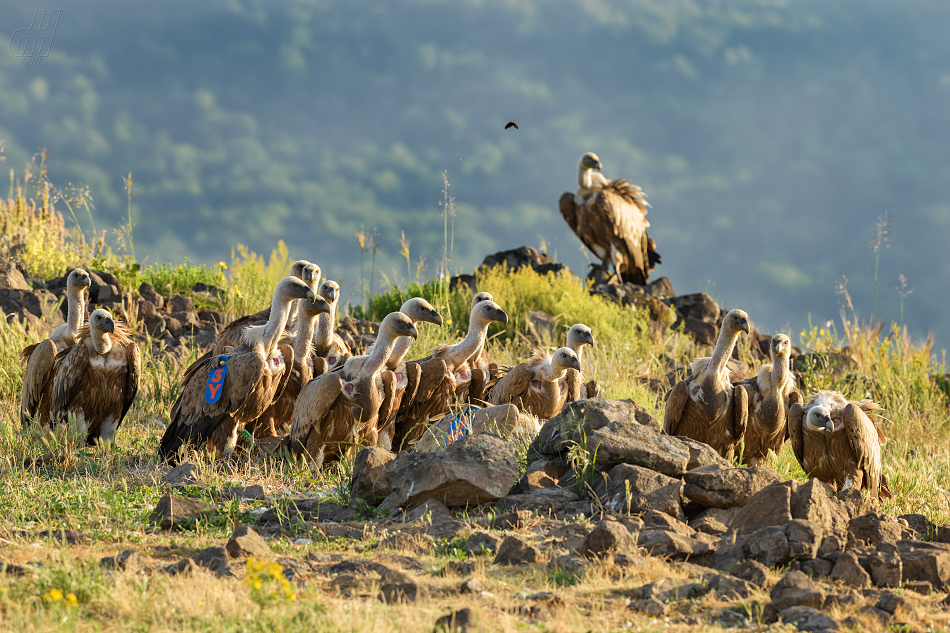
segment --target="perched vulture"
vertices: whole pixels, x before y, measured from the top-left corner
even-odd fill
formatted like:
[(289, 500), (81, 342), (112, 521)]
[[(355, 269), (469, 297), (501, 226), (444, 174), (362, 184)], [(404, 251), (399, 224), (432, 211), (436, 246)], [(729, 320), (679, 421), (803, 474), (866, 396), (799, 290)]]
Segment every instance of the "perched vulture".
[(869, 400), (849, 401), (837, 392), (820, 391), (806, 404), (795, 403), (790, 407), (788, 415), (788, 431), (794, 454), (807, 474), (829, 484), (837, 491), (853, 487), (869, 494), (873, 498), (890, 498), (891, 494), (886, 478), (882, 471), (881, 448), (886, 442), (885, 435), (876, 423), (881, 418), (882, 406)]
[(74, 416), (81, 432), (86, 433), (86, 445), (93, 445), (98, 441), (113, 442), (116, 432), (134, 401), (139, 388), (140, 364), (140, 352), (124, 325), (116, 323), (107, 310), (97, 309), (90, 315), (89, 324), (80, 328), (77, 343), (61, 352), (56, 357), (50, 400), (50, 420), (52, 424), (61, 424), (67, 421), (67, 416)]
[[(84, 323), (88, 291), (91, 281), (89, 274), (81, 269), (75, 269), (67, 276), (67, 318), (65, 323), (55, 328), (51, 333), (49, 338), (25, 348), (20, 352), (20, 363), (26, 367), (24, 375), (20, 414), (21, 424), (25, 425), (38, 414), (41, 401), (51, 385), (56, 354), (75, 344), (79, 341), (79, 332)], [(48, 397), (40, 422), (46, 424), (48, 412)]]
[[(391, 406), (382, 407), (388, 412), (384, 415), (381, 410), (374, 427), (364, 426), (364, 438), (391, 451), (396, 416), (404, 398), (413, 399), (418, 388), (422, 372), (422, 365), (418, 363), (406, 363), (404, 359), (412, 344), (412, 337), (400, 336), (394, 343), (385, 367), (394, 373), (395, 381), (395, 389)], [(436, 309), (423, 298), (412, 298), (404, 303), (399, 311), (410, 319), (413, 323), (426, 322), (441, 326), (444, 321)], [(357, 359), (362, 359), (372, 355), (376, 347), (375, 343), (367, 349), (366, 355), (351, 358), (344, 364), (344, 373), (347, 377), (351, 376)]]
[(603, 168), (596, 154), (589, 152), (582, 156), (578, 170), (578, 191), (573, 194), (569, 192), (562, 194), (559, 204), (561, 214), (574, 232), (589, 249), (607, 265), (612, 266), (622, 281), (642, 285), (647, 283), (650, 272), (660, 260), (653, 241), (647, 233), (648, 222), (645, 217), (650, 207), (641, 188), (624, 179), (607, 180), (601, 173), (593, 171)]
[(801, 403), (801, 396), (795, 389), (795, 380), (789, 370), (790, 340), (785, 334), (778, 334), (772, 338), (770, 346), (770, 363), (762, 365), (757, 376), (733, 384), (746, 389), (748, 400), (748, 421), (744, 439), (743, 462), (751, 466), (758, 465), (764, 461), (770, 450), (776, 454), (780, 452), (787, 435), (787, 415), (789, 407), (795, 403)]
[(162, 438), (159, 451), (162, 458), (172, 461), (183, 445), (198, 446), (205, 442), (208, 449), (219, 454), (228, 455), (235, 449), (238, 435), (246, 424), (260, 417), (279, 395), (289, 379), (294, 361), (293, 346), (281, 341), (293, 301), (300, 299), (315, 301), (316, 295), (306, 283), (294, 277), (286, 277), (276, 285), (267, 325), (244, 328), (241, 343), (220, 356), (206, 355), (193, 363), (182, 378), (180, 394), (171, 411), (171, 420)]
[(413, 398), (404, 400), (405, 404), (397, 414), (392, 445), (395, 450), (402, 450), (409, 447), (422, 435), (433, 419), (440, 419), (457, 403), (466, 401), (472, 376), (471, 364), (483, 351), (489, 326), (493, 322), (507, 323), (509, 316), (492, 300), (484, 300), (475, 304), (472, 310), (467, 335), (461, 342), (440, 347), (429, 357), (416, 362), (420, 365), (420, 378)]
[[(239, 318), (229, 323), (222, 331), (213, 344), (210, 354), (216, 356), (223, 354), (243, 341), (243, 333), (246, 328), (260, 326), (268, 324), (272, 307), (268, 307), (256, 313)], [(309, 288), (314, 289), (321, 276), (321, 271), (320, 267), (305, 260), (297, 260), (291, 268), (291, 276), (302, 280)], [(296, 323), (297, 315), (295, 302), (288, 313), (287, 328)]]
[(748, 315), (742, 310), (732, 310), (725, 317), (712, 357), (698, 359), (691, 364), (691, 376), (677, 383), (668, 394), (664, 419), (664, 430), (669, 435), (686, 437), (708, 444), (722, 456), (730, 460), (734, 457), (735, 448), (742, 439), (746, 429), (748, 414), (748, 394), (742, 386), (732, 386), (727, 365), (740, 333), (749, 331)]
[(381, 324), (373, 353), (350, 366), (352, 376), (346, 377), (346, 368), (341, 372), (331, 372), (315, 378), (301, 391), (294, 408), (290, 433), (284, 446), (292, 453), (306, 455), (315, 473), (326, 463), (331, 463), (356, 445), (364, 426), (375, 425), (385, 400), (391, 406), (395, 380), (393, 373), (385, 368), (394, 345), (399, 337), (417, 337), (417, 331), (411, 320), (399, 311), (386, 316)]
[(284, 388), (276, 399), (258, 419), (248, 423), (245, 428), (256, 440), (287, 434), (296, 400), (304, 386), (313, 378), (313, 362), (310, 354), (316, 319), (321, 314), (329, 312), (330, 307), (327, 301), (318, 296), (314, 301), (303, 300), (297, 301), (297, 324), (293, 339), (293, 362), (290, 369), (290, 375)]
[(319, 294), (330, 304), (330, 311), (318, 317), (318, 322), (313, 342), (313, 351), (315, 376), (342, 367), (343, 363), (352, 355), (347, 343), (335, 332), (335, 315), (340, 297), (340, 288), (336, 281), (329, 280), (320, 285)]
[[(600, 385), (595, 381), (584, 382), (582, 370), (568, 369), (563, 381), (566, 386), (566, 401), (568, 402), (597, 397), (600, 393)], [(567, 336), (566, 347), (570, 348), (577, 356), (578, 364), (582, 365), (582, 353), (584, 345), (596, 346), (591, 329), (583, 324), (575, 324), (569, 329)]]
[(491, 405), (515, 404), (522, 412), (546, 420), (560, 412), (566, 400), (567, 394), (567, 384), (563, 380), (568, 370), (572, 369), (579, 372), (580, 366), (576, 353), (569, 348), (563, 347), (554, 352), (553, 356), (536, 350), (529, 361), (518, 364), (502, 377), (491, 391), (490, 401)]

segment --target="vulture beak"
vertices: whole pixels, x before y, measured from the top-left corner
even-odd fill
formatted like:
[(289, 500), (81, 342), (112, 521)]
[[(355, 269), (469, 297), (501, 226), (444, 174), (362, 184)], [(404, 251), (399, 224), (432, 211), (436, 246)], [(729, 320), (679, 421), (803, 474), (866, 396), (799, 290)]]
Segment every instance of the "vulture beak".
[(316, 302), (316, 295), (312, 289), (307, 288), (307, 290), (304, 296), (304, 297), (312, 302)]
[(441, 326), (443, 325), (443, 318), (436, 310), (432, 310), (430, 316), (431, 322), (436, 325)]
[(580, 371), (581, 367), (580, 368), (580, 363), (577, 357), (576, 356), (571, 358), (570, 363), (570, 367), (578, 371)]
[(597, 170), (602, 170), (602, 164), (600, 161), (596, 161), (596, 162), (593, 168)]
[(496, 320), (504, 324), (508, 324), (509, 318), (508, 316), (503, 310), (499, 309), (497, 311)]
[(414, 339), (416, 339), (418, 335), (418, 331), (414, 324), (408, 323), (408, 327), (405, 327), (404, 330), (405, 335), (409, 336)]
[(830, 432), (834, 432), (834, 423), (832, 419), (828, 416), (821, 416), (821, 420), (823, 423), (825, 428)]
[(596, 342), (592, 334), (593, 333), (586, 333), (586, 335), (585, 339), (592, 347), (596, 347)]
[(329, 313), (331, 309), (329, 304), (326, 300), (319, 296), (315, 296), (310, 302), (315, 306), (315, 310), (316, 314)]
[(81, 284), (81, 287), (90, 287), (91, 285), (91, 277), (87, 274), (83, 275), (80, 279)]
[(114, 320), (110, 318), (106, 319), (103, 325), (103, 331), (110, 333), (114, 333), (115, 329), (115, 325)]
[(750, 330), (748, 319), (744, 318), (742, 318), (739, 322), (739, 328), (746, 333), (749, 334)]

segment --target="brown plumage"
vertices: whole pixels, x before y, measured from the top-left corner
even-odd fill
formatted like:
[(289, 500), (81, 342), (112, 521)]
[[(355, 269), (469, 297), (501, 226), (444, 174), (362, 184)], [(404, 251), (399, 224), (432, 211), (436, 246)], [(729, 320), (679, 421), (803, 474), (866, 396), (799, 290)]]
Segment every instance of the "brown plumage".
[(295, 454), (306, 456), (314, 472), (346, 453), (357, 443), (364, 427), (374, 427), (381, 408), (388, 402), (382, 415), (389, 415), (396, 378), (385, 366), (397, 338), (403, 336), (416, 337), (417, 331), (411, 320), (399, 311), (386, 316), (380, 325), (379, 336), (373, 354), (364, 358), (352, 359), (348, 378), (347, 371), (331, 372), (313, 380), (301, 391), (294, 409), (290, 434), (283, 446)]
[(596, 154), (589, 152), (582, 157), (578, 169), (578, 189), (576, 193), (565, 193), (561, 196), (559, 205), (562, 216), (581, 241), (603, 261), (604, 265), (612, 266), (619, 277), (625, 282), (643, 285), (647, 283), (650, 271), (661, 261), (654, 242), (646, 231), (650, 225), (645, 217), (650, 207), (641, 188), (623, 179), (608, 180), (597, 171), (603, 167)]
[[(428, 357), (415, 362), (419, 367), (410, 369), (412, 363), (406, 364), (411, 380), (419, 380), (413, 388), (411, 381), (408, 389), (414, 392), (411, 398), (403, 397), (405, 404), (397, 414), (394, 427), (393, 450), (406, 449), (420, 437), (433, 419), (441, 419), (454, 404), (465, 401), (472, 375), (472, 366), (483, 352), (489, 325), (493, 322), (507, 323), (508, 317), (495, 302), (487, 299), (475, 304), (472, 310), (467, 335), (461, 342), (440, 347)], [(418, 370), (418, 379), (412, 378)]]
[(882, 418), (883, 407), (869, 400), (849, 401), (839, 393), (821, 390), (804, 406), (798, 403), (790, 407), (788, 417), (789, 438), (795, 455), (807, 475), (829, 484), (837, 491), (852, 487), (867, 493), (873, 498), (891, 498), (887, 480), (882, 471), (881, 448), (886, 442), (886, 438), (878, 423)]
[(49, 395), (49, 421), (51, 425), (63, 424), (71, 417), (86, 436), (86, 445), (94, 445), (98, 440), (111, 442), (134, 400), (138, 391), (140, 371), (140, 352), (123, 324), (115, 322), (109, 312), (98, 308), (90, 316), (89, 323), (79, 329), (77, 343), (59, 353), (55, 360), (54, 374)]
[(727, 364), (740, 332), (749, 332), (748, 315), (741, 310), (732, 310), (724, 318), (716, 346), (711, 357), (693, 361), (691, 376), (677, 383), (668, 394), (664, 418), (664, 429), (667, 434), (687, 437), (708, 444), (726, 459), (731, 459), (746, 430), (748, 411), (748, 395), (744, 388), (730, 384)]
[(314, 334), (312, 354), (314, 358), (315, 376), (340, 368), (352, 355), (351, 351), (346, 343), (335, 331), (335, 316), (340, 297), (340, 288), (336, 281), (329, 280), (321, 284), (318, 293), (330, 304), (330, 312), (322, 315), (318, 318), (317, 328)]
[[(269, 321), (271, 310), (269, 306), (259, 312), (244, 316), (234, 320), (227, 324), (216, 339), (210, 351), (211, 356), (217, 356), (242, 343), (244, 330), (250, 327), (264, 326)], [(320, 267), (305, 260), (298, 260), (292, 266), (290, 276), (300, 279), (313, 290), (320, 279), (321, 273)], [(296, 304), (291, 306), (288, 316), (287, 328), (296, 323), (297, 313)]]
[[(171, 420), (163, 436), (159, 451), (161, 458), (172, 460), (181, 448), (187, 445), (197, 447), (204, 443), (213, 452), (228, 455), (235, 449), (238, 435), (246, 424), (260, 417), (279, 395), (289, 379), (294, 360), (293, 346), (280, 343), (293, 301), (299, 299), (315, 300), (316, 295), (304, 282), (294, 277), (287, 277), (278, 283), (274, 292), (269, 320), (266, 325), (245, 329), (241, 343), (220, 356), (205, 355), (187, 369), (181, 383), (181, 392), (171, 411)], [(222, 360), (226, 362), (227, 370), (218, 401), (211, 403), (206, 402), (205, 391), (212, 371), (220, 367)]]
[(313, 377), (313, 362), (310, 354), (316, 319), (321, 314), (327, 313), (330, 309), (329, 304), (321, 297), (316, 297), (314, 301), (302, 300), (297, 301), (297, 327), (293, 339), (293, 359), (286, 385), (280, 394), (258, 419), (248, 423), (245, 428), (256, 439), (286, 435), (289, 431), (294, 405), (302, 389)]
[(21, 424), (26, 425), (39, 411), (41, 402), (46, 394), (46, 403), (44, 407), (42, 423), (48, 423), (48, 391), (51, 387), (55, 358), (58, 353), (78, 342), (80, 330), (84, 323), (88, 291), (91, 281), (89, 274), (81, 269), (75, 269), (68, 274), (66, 291), (67, 307), (67, 318), (65, 323), (55, 328), (48, 339), (26, 347), (20, 352), (20, 364), (25, 367), (20, 413)]
[(787, 409), (795, 402), (801, 403), (801, 396), (795, 389), (795, 380), (789, 370), (790, 340), (785, 334), (778, 334), (772, 338), (770, 345), (771, 362), (761, 366), (757, 376), (732, 384), (746, 389), (748, 400), (748, 422), (744, 437), (743, 462), (751, 466), (758, 465), (764, 461), (770, 451), (776, 454), (780, 452), (787, 435)]
[[(582, 370), (568, 369), (563, 382), (566, 387), (566, 403), (600, 396), (600, 384), (593, 380), (585, 382)], [(569, 330), (567, 334), (566, 346), (576, 353), (578, 363), (582, 366), (583, 347), (587, 345), (596, 346), (596, 342), (589, 327), (583, 324), (575, 324)]]
[(580, 366), (575, 352), (569, 348), (565, 347), (556, 350), (552, 356), (536, 350), (530, 360), (517, 365), (501, 378), (491, 391), (490, 401), (491, 405), (514, 404), (523, 412), (546, 420), (559, 413), (566, 400), (568, 386), (563, 380), (569, 369), (579, 370)]
[(505, 128), (506, 130), (512, 127), (516, 128), (514, 129), (519, 129), (517, 124), (513, 121), (509, 121), (506, 125)]

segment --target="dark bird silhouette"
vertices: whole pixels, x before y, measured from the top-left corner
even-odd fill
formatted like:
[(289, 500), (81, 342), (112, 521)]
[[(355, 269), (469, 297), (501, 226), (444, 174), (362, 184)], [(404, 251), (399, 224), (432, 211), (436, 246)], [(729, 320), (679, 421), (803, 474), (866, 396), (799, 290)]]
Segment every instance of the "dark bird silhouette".
[(512, 127), (516, 128), (514, 129), (519, 129), (518, 125), (513, 121), (509, 121), (506, 125), (505, 128), (506, 130)]

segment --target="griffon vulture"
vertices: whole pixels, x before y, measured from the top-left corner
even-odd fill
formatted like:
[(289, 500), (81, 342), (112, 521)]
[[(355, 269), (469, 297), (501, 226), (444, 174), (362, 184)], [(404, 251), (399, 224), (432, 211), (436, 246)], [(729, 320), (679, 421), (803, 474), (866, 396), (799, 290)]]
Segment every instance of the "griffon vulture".
[[(229, 323), (222, 331), (215, 341), (210, 351), (211, 355), (215, 356), (223, 354), (243, 341), (243, 333), (246, 328), (260, 326), (268, 324), (272, 307), (268, 307), (256, 313), (239, 318)], [(310, 288), (314, 290), (321, 277), (321, 271), (320, 267), (305, 260), (298, 260), (292, 266), (290, 276), (300, 279)], [(296, 301), (291, 306), (286, 326), (289, 327), (296, 323), (297, 315)]]
[[(600, 396), (600, 384), (593, 380), (585, 383), (581, 369), (568, 369), (563, 382), (566, 386), (566, 401), (569, 402), (596, 397)], [(590, 328), (583, 324), (574, 324), (567, 333), (566, 347), (570, 348), (577, 356), (578, 364), (582, 366), (582, 354), (584, 345), (597, 346)]]
[(351, 356), (351, 351), (346, 343), (335, 331), (335, 316), (340, 297), (340, 288), (336, 281), (329, 280), (320, 285), (319, 294), (330, 304), (330, 312), (319, 317), (313, 343), (314, 368), (316, 376), (338, 368)]
[(790, 407), (788, 415), (788, 431), (794, 454), (807, 474), (829, 484), (837, 491), (853, 487), (869, 494), (873, 498), (891, 498), (891, 493), (881, 465), (881, 447), (886, 443), (886, 437), (876, 422), (880, 421), (882, 406), (869, 400), (849, 401), (839, 393), (821, 390), (806, 404), (795, 403)]
[(484, 348), (488, 328), (492, 322), (508, 323), (508, 315), (492, 300), (484, 300), (477, 303), (472, 310), (467, 335), (461, 342), (440, 347), (428, 358), (417, 361), (421, 366), (420, 379), (414, 397), (405, 404), (397, 415), (392, 446), (396, 450), (406, 449), (419, 438), (429, 426), (430, 420), (439, 419), (456, 403), (466, 399), (471, 378), (471, 364)]
[(711, 357), (698, 359), (691, 364), (691, 376), (677, 383), (668, 394), (664, 419), (664, 429), (667, 434), (683, 436), (706, 443), (727, 459), (732, 459), (737, 444), (741, 441), (746, 429), (748, 413), (748, 395), (743, 387), (731, 385), (727, 364), (740, 333), (749, 331), (748, 315), (743, 310), (732, 310), (725, 316), (715, 348)]
[[(75, 269), (68, 274), (66, 291), (67, 305), (67, 318), (65, 323), (53, 329), (49, 338), (25, 348), (20, 352), (20, 363), (26, 367), (24, 375), (20, 414), (21, 424), (26, 425), (39, 411), (45, 393), (47, 397), (46, 405), (41, 413), (43, 418), (48, 414), (48, 389), (50, 388), (56, 355), (68, 347), (76, 344), (79, 339), (79, 332), (84, 323), (88, 291), (91, 281), (90, 275), (82, 269)], [(48, 420), (42, 419), (44, 425)]]
[(578, 169), (578, 189), (576, 193), (565, 192), (561, 197), (559, 205), (562, 216), (581, 241), (603, 261), (604, 265), (612, 266), (622, 281), (642, 285), (647, 283), (650, 271), (661, 261), (654, 242), (647, 233), (648, 222), (645, 217), (650, 207), (641, 188), (624, 179), (607, 180), (601, 173), (593, 171), (603, 168), (596, 154), (589, 152), (582, 156)]
[(795, 389), (795, 380), (789, 369), (789, 361), (791, 346), (789, 338), (782, 333), (772, 337), (770, 348), (771, 362), (761, 366), (757, 376), (732, 384), (743, 387), (746, 391), (748, 399), (748, 421), (744, 439), (743, 462), (753, 467), (764, 461), (770, 450), (776, 454), (780, 452), (787, 435), (787, 415), (789, 407), (794, 403), (801, 403), (801, 396)]
[(569, 348), (565, 347), (555, 350), (553, 357), (536, 349), (531, 359), (515, 366), (498, 381), (491, 391), (490, 400), (491, 405), (515, 404), (522, 412), (546, 420), (560, 412), (566, 400), (567, 394), (567, 384), (562, 382), (569, 368), (579, 372), (580, 366), (576, 353)]
[(222, 355), (201, 357), (187, 369), (181, 383), (181, 392), (171, 411), (171, 420), (161, 441), (159, 452), (164, 459), (172, 459), (183, 445), (199, 446), (203, 443), (215, 453), (227, 455), (233, 452), (240, 432), (247, 423), (260, 417), (278, 396), (288, 381), (294, 360), (293, 346), (281, 341), (293, 301), (300, 299), (315, 300), (316, 294), (306, 283), (294, 277), (286, 277), (276, 285), (267, 325), (245, 328), (242, 342)]
[(291, 429), (285, 445), (292, 453), (308, 455), (312, 470), (318, 471), (324, 463), (330, 463), (356, 444), (364, 427), (375, 424), (384, 400), (392, 401), (395, 379), (393, 373), (385, 368), (387, 360), (398, 337), (417, 337), (417, 331), (411, 320), (400, 312), (388, 314), (381, 323), (376, 345), (372, 354), (351, 365), (351, 378), (346, 377), (346, 368), (341, 372), (331, 372), (315, 378), (301, 391), (294, 408)]
[(53, 424), (66, 422), (68, 414), (74, 416), (81, 432), (86, 433), (86, 445), (93, 445), (98, 440), (113, 442), (117, 430), (134, 401), (139, 387), (140, 365), (140, 352), (124, 325), (114, 321), (108, 310), (96, 309), (90, 316), (89, 323), (80, 328), (77, 343), (61, 352), (56, 357), (50, 402), (50, 419)]
[(260, 439), (278, 436), (278, 429), (282, 430), (280, 435), (286, 435), (291, 421), (294, 405), (302, 389), (313, 377), (313, 362), (310, 354), (316, 319), (321, 314), (327, 313), (330, 309), (326, 300), (319, 296), (314, 301), (304, 300), (297, 301), (297, 324), (293, 339), (293, 361), (286, 385), (276, 399), (258, 419), (248, 423), (245, 428), (256, 439)]

